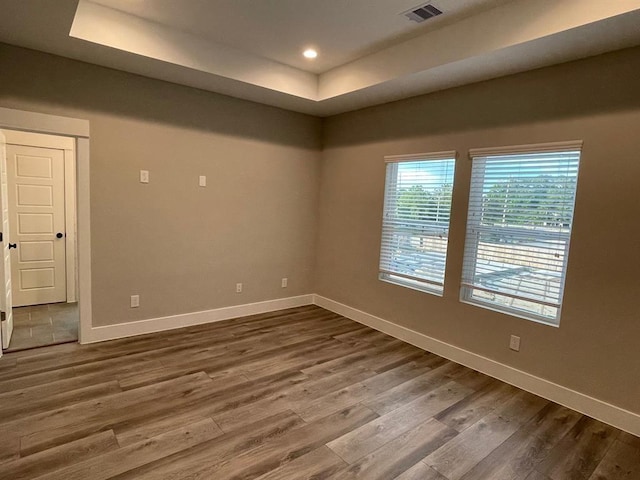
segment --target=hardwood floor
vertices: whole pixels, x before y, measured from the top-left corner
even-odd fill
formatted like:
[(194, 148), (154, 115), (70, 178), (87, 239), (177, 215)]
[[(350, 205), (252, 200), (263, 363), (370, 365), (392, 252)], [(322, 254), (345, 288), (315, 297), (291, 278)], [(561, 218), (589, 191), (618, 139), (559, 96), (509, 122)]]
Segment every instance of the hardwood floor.
[(218, 323), (86, 346), (70, 344), (7, 354), (0, 361), (0, 479), (215, 479), (260, 479), (473, 480), (640, 479), (640, 439), (563, 407), (406, 344), (320, 308), (309, 306)]

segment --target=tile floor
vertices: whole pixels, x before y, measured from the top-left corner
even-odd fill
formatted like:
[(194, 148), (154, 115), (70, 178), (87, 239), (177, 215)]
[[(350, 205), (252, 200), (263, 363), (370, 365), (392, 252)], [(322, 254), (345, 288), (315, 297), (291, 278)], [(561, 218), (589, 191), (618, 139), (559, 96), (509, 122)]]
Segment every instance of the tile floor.
[(13, 308), (14, 329), (8, 351), (13, 351), (69, 342), (76, 342), (78, 338), (78, 328), (79, 316), (77, 303), (57, 303), (53, 304), (19, 307)]

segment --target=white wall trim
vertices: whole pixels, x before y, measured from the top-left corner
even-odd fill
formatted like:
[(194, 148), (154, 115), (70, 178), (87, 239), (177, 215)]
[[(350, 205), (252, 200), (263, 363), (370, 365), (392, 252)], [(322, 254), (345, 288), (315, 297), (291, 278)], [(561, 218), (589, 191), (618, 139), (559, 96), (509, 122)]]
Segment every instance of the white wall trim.
[(92, 323), (92, 302), (91, 243), (91, 217), (90, 194), (90, 138), (76, 138), (76, 257), (77, 289), (80, 319), (79, 326), (79, 344), (87, 343)]
[(56, 149), (61, 150), (75, 150), (75, 141), (73, 137), (45, 134), (13, 130), (7, 130), (4, 132), (7, 144)]
[(75, 137), (89, 138), (89, 122), (86, 120), (39, 113), (12, 109), (0, 107), (0, 128), (5, 128), (30, 132)]
[(75, 154), (75, 141), (71, 148), (64, 150), (65, 174), (65, 237), (66, 259), (66, 301), (70, 303), (77, 303), (77, 256), (76, 231), (77, 227), (76, 214), (76, 174), (77, 170)]
[(587, 415), (640, 437), (640, 415), (573, 390), (485, 357), (433, 338), (333, 300), (314, 294), (313, 299), (314, 304), (363, 324), (423, 349), (527, 391)]
[(232, 306), (209, 310), (143, 320), (106, 326), (92, 327), (87, 339), (82, 343), (91, 343), (181, 328), (189, 326), (215, 322), (252, 315), (312, 304), (313, 300), (313, 294), (270, 300), (254, 303)]

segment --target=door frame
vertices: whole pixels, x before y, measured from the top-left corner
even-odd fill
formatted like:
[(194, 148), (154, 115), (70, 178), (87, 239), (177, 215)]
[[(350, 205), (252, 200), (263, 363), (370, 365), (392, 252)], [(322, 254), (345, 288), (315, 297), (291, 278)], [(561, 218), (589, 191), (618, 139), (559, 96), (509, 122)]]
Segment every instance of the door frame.
[(65, 265), (66, 302), (71, 303), (77, 302), (77, 296), (76, 287), (77, 283), (76, 266), (77, 251), (76, 238), (76, 172), (75, 139), (71, 137), (54, 136), (50, 134), (44, 134), (5, 129), (6, 144), (11, 145), (44, 148), (59, 150), (63, 152), (64, 172), (64, 182), (65, 237), (66, 263)]
[[(88, 120), (31, 112), (0, 107), (0, 129), (5, 129), (70, 137), (75, 140), (76, 165), (76, 176), (77, 262), (79, 317), (79, 344), (89, 343), (91, 338), (92, 314), (91, 289), (91, 241), (90, 218), (90, 177), (89, 124)], [(0, 348), (0, 357), (2, 352)]]

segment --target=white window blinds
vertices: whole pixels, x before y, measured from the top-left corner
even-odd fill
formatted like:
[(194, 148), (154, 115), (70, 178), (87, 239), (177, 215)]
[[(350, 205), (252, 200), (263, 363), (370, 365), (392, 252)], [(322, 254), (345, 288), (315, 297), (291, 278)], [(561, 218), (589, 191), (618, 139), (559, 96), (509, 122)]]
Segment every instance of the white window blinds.
[(490, 150), (471, 150), (472, 171), (461, 297), (463, 301), (555, 325), (559, 324), (572, 224), (581, 142)]
[(433, 154), (386, 157), (387, 165), (380, 262), (380, 279), (401, 285), (441, 295), (443, 290), (455, 165), (455, 152), (442, 152)]

